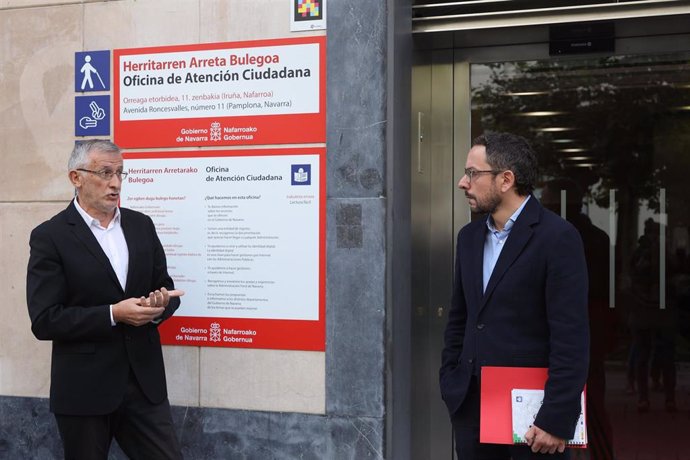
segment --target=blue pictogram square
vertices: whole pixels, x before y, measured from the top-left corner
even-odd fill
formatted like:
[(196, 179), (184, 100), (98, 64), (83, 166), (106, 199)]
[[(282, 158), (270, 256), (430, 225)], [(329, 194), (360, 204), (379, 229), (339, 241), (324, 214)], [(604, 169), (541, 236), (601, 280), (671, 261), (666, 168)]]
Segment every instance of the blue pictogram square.
[(97, 136), (110, 135), (110, 95), (93, 95), (91, 96), (75, 96), (75, 136)]
[(110, 50), (103, 50), (101, 51), (88, 51), (75, 53), (75, 92), (110, 91)]
[(311, 185), (311, 164), (292, 164), (291, 167), (291, 185)]

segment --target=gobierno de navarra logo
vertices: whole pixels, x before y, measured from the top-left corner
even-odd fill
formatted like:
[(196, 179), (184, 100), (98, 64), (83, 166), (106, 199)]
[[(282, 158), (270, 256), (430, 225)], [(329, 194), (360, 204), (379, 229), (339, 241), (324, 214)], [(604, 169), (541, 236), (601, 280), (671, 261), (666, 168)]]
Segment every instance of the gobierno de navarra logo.
[(209, 338), (211, 342), (220, 342), (221, 340), (221, 325), (217, 322), (213, 322), (210, 326), (209, 334)]

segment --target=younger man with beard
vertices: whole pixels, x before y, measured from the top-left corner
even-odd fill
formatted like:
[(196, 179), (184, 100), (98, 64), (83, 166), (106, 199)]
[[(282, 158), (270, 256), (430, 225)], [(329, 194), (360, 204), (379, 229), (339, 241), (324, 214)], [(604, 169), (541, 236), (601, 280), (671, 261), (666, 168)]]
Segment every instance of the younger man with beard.
[[(458, 457), (464, 460), (487, 459), (569, 458), (564, 443), (573, 436), (580, 409), (580, 396), (587, 377), (589, 350), (589, 336), (587, 312), (587, 272), (582, 242), (576, 229), (557, 215), (542, 207), (532, 194), (537, 176), (536, 156), (524, 138), (509, 133), (487, 133), (475, 139), (467, 157), (465, 173), (457, 185), (464, 191), (473, 212), (488, 215), (467, 225), (458, 234), (452, 306), (446, 329), (440, 376), (441, 393), (449, 411), (455, 434)], [(479, 443), (481, 366), (546, 367), (548, 371), (544, 401), (533, 425), (525, 435), (529, 446), (484, 444)]]

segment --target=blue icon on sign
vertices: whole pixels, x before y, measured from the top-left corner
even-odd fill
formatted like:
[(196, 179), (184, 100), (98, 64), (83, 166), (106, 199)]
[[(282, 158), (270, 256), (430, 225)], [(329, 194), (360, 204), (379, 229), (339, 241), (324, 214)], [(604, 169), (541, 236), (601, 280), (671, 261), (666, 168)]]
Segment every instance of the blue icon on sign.
[(105, 50), (101, 51), (97, 51), (75, 52), (75, 91), (79, 92), (102, 91), (106, 91), (110, 90), (110, 50)]
[(98, 96), (75, 96), (75, 136), (97, 136), (110, 134), (110, 95), (100, 95)]
[(291, 166), (291, 185), (311, 185), (311, 164), (296, 164)]

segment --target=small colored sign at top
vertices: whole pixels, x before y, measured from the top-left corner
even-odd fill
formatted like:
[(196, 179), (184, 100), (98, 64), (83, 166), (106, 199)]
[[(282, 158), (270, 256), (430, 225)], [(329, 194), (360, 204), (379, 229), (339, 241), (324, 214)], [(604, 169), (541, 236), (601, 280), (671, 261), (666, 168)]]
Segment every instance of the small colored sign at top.
[(295, 21), (315, 20), (322, 19), (322, 15), (323, 11), (321, 7), (320, 0), (295, 0), (296, 9), (295, 12)]
[(75, 52), (75, 92), (110, 91), (110, 50), (103, 50), (99, 51)]
[(292, 0), (292, 8), (290, 26), (291, 31), (297, 31), (320, 30), (326, 29), (326, 0)]

